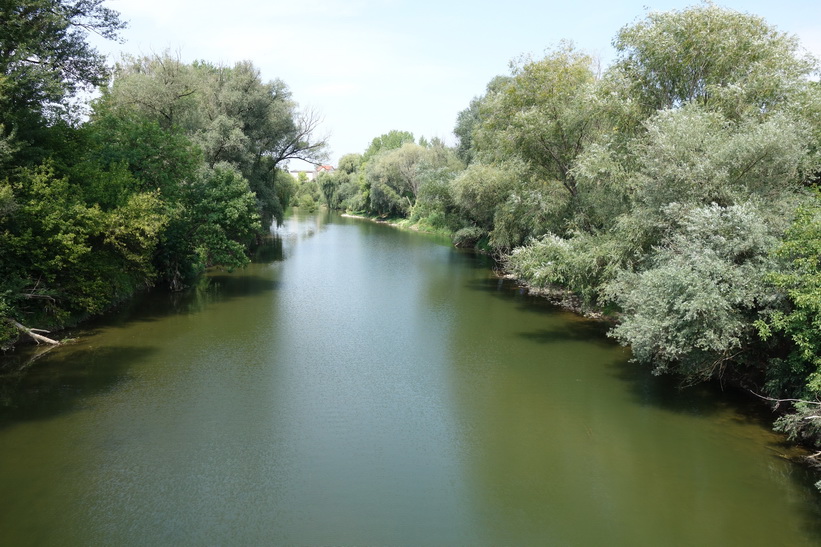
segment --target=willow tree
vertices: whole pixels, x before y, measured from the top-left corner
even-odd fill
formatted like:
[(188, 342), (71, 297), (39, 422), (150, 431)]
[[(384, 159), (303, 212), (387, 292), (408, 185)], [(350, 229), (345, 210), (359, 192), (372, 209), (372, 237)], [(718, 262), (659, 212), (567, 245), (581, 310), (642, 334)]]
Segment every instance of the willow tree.
[(577, 193), (576, 181), (572, 170), (574, 160), (597, 135), (597, 119), (594, 115), (596, 102), (593, 93), (596, 76), (594, 59), (566, 44), (537, 62), (527, 58), (513, 65), (513, 76), (494, 93), (488, 95), (481, 108), (481, 126), (472, 134), (482, 161), (498, 161), (510, 156), (516, 156), (528, 164), (538, 178), (547, 183), (559, 183), (573, 198)]
[(758, 16), (726, 9), (709, 3), (680, 10), (649, 13), (645, 19), (622, 28), (613, 42), (618, 54), (614, 70), (624, 75), (623, 81), (629, 86), (629, 95), (637, 99), (647, 115), (660, 109), (678, 107), (691, 102), (721, 111), (729, 117), (736, 118), (746, 114), (765, 112), (784, 105), (798, 86), (803, 86), (807, 76), (813, 71), (815, 64), (812, 58), (803, 54), (797, 38), (779, 31)]
[(220, 162), (227, 162), (239, 169), (256, 195), (262, 220), (268, 224), (275, 218), (281, 222), (285, 204), (280, 202), (276, 188), (276, 172), (289, 160), (298, 159), (316, 163), (325, 159), (326, 140), (317, 134), (322, 118), (312, 109), (299, 109), (285, 83), (280, 80), (263, 81), (257, 69), (249, 62), (240, 62), (230, 67), (201, 62), (187, 64), (167, 54), (141, 57), (127, 57), (117, 67), (112, 85), (106, 90), (98, 108), (111, 114), (127, 117), (136, 114), (142, 118), (155, 121), (164, 129), (183, 133), (202, 149), (206, 163), (212, 167)]

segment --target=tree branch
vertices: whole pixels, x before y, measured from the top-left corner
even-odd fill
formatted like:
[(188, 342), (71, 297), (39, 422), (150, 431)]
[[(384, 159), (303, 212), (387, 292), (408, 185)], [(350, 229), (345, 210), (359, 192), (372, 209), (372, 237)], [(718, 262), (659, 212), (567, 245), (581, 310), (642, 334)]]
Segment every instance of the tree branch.
[(32, 329), (27, 327), (12, 319), (8, 318), (6, 320), (13, 326), (22, 332), (34, 339), (37, 344), (41, 342), (47, 343), (53, 345), (61, 345), (61, 342), (52, 339), (41, 335), (33, 331), (38, 330), (42, 332), (49, 332), (38, 329)]
[[(790, 399), (792, 398), (785, 399), (781, 399), (764, 396), (753, 391), (748, 389), (748, 391), (757, 397), (761, 398), (761, 399), (777, 403), (788, 402), (792, 402), (803, 403), (812, 405), (821, 406), (821, 402), (817, 401), (811, 401), (800, 399)], [(818, 417), (821, 418), (821, 416)]]

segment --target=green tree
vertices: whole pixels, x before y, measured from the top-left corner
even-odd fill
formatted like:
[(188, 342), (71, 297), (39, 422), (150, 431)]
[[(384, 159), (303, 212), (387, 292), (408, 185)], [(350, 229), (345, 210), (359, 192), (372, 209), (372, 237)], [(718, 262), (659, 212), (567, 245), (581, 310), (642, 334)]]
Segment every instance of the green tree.
[(778, 238), (756, 207), (746, 203), (724, 207), (716, 204), (692, 208), (672, 205), (664, 209), (676, 225), (652, 258), (648, 267), (640, 272), (624, 271), (605, 289), (624, 311), (623, 319), (611, 332), (621, 342), (630, 346), (637, 361), (652, 365), (654, 373), (676, 371), (691, 381), (705, 379), (721, 373), (728, 364), (743, 362), (757, 362), (760, 354), (756, 351), (754, 322), (762, 311), (776, 304), (776, 298), (766, 282), (766, 276), (773, 266), (770, 254)]
[(341, 170), (335, 170), (330, 172), (325, 171), (321, 172), (317, 175), (317, 183), (320, 189), (324, 203), (330, 209), (338, 209), (341, 204), (341, 198), (339, 192), (340, 188), (349, 182), (350, 175), (346, 172)]
[(637, 98), (647, 115), (660, 109), (682, 106), (690, 102), (717, 109), (732, 118), (746, 114), (769, 111), (781, 107), (788, 100), (796, 85), (800, 87), (814, 68), (814, 61), (801, 55), (798, 40), (775, 29), (759, 17), (722, 8), (709, 3), (704, 5), (666, 12), (652, 12), (643, 20), (622, 29), (613, 42), (619, 57), (613, 69), (624, 74), (629, 96)]
[(203, 176), (193, 184), (186, 200), (186, 207), (190, 214), (189, 224), (193, 230), (191, 241), (204, 267), (219, 265), (230, 269), (246, 265), (249, 261), (246, 252), (260, 228), (255, 196), (251, 190), (248, 182), (233, 165), (223, 162), (209, 168)]
[(410, 215), (411, 219), (436, 229), (455, 231), (460, 225), (451, 189), (454, 178), (464, 170), (465, 166), (454, 150), (446, 146), (438, 139), (433, 139), (429, 145), (424, 151), (416, 167), (417, 190), (415, 203)]
[(474, 140), (474, 131), (480, 126), (483, 119), (483, 110), (486, 114), (489, 110), (483, 106), (485, 101), (507, 85), (512, 78), (508, 76), (496, 76), (486, 87), (486, 93), (482, 96), (473, 98), (467, 108), (459, 112), (453, 132), (457, 139), (456, 154), (466, 165), (473, 162), (476, 152)]
[(219, 162), (228, 162), (238, 168), (256, 195), (258, 210), (264, 225), (268, 225), (275, 219), (281, 222), (285, 205), (278, 198), (276, 170), (293, 158), (317, 163), (325, 158), (326, 140), (316, 136), (321, 119), (313, 110), (299, 110), (286, 85), (280, 80), (262, 82), (258, 70), (249, 62), (240, 62), (231, 67), (217, 66), (204, 62), (188, 65), (166, 54), (145, 57), (127, 58), (118, 66), (113, 83), (106, 91), (98, 107), (121, 117), (137, 115), (141, 118), (154, 121), (164, 130), (179, 132), (189, 137), (202, 151), (205, 162), (212, 167)]
[(374, 138), (366, 150), (363, 155), (363, 162), (366, 162), (381, 152), (387, 151), (400, 148), (403, 144), (416, 142), (412, 133), (406, 131), (392, 130), (387, 133)]
[[(168, 220), (157, 192), (135, 192), (107, 209), (85, 202), (83, 188), (58, 175), (52, 165), (47, 164), (36, 168), (19, 170), (16, 178), (0, 183), (0, 200), (3, 212), (0, 217), (0, 289), (4, 318), (44, 326), (61, 326), (73, 318), (102, 311), (113, 303), (129, 296), (136, 290), (152, 283), (155, 273), (151, 259), (161, 233)], [(116, 177), (129, 178), (129, 173), (117, 172)], [(0, 345), (7, 346), (9, 339), (0, 341)]]
[(489, 165), (475, 163), (471, 165), (453, 181), (452, 190), (455, 203), (462, 215), (471, 223), (481, 228), (486, 232), (490, 232), (493, 228), (493, 222), (497, 206), (504, 202), (512, 192), (517, 183), (517, 173), (509, 167), (505, 168)]
[[(124, 26), (116, 12), (103, 6), (103, 0), (5, 0), (0, 5), (0, 115), (7, 132), (26, 145), (38, 146), (49, 123), (66, 111), (70, 104), (67, 100), (80, 90), (103, 84), (107, 76), (105, 59), (85, 40), (89, 31), (113, 40)], [(45, 152), (27, 151), (34, 161), (41, 159)]]
[(500, 160), (509, 156), (515, 156), (527, 163), (540, 180), (547, 182), (559, 182), (572, 197), (577, 193), (576, 182), (572, 169), (574, 160), (598, 134), (595, 112), (596, 98), (594, 93), (595, 67), (593, 59), (573, 49), (571, 45), (566, 44), (539, 61), (527, 59), (513, 66), (513, 76), (505, 86), (485, 100), (484, 107), (487, 111), (480, 127), (472, 133), (481, 157), (486, 161)]
[(306, 211), (315, 211), (321, 199), (321, 189), (317, 180), (313, 179), (309, 179), (305, 172), (299, 172), (296, 180), (295, 205)]
[(760, 321), (758, 325), (764, 337), (769, 339), (776, 333), (785, 333), (789, 342), (789, 356), (782, 362), (776, 363), (771, 372), (769, 389), (773, 396), (780, 397), (798, 394), (805, 399), (815, 399), (821, 395), (821, 258), (821, 208), (817, 196), (814, 202), (800, 209), (795, 220), (787, 232), (775, 255), (787, 264), (770, 275), (770, 280), (786, 294), (788, 307), (775, 311), (764, 321)]

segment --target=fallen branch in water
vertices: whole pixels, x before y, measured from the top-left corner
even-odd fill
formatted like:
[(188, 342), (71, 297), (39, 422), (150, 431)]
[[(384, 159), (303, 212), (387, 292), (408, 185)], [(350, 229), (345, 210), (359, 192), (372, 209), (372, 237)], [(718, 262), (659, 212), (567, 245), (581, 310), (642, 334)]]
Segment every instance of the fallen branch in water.
[(12, 319), (6, 319), (9, 323), (20, 331), (31, 337), (38, 344), (41, 342), (47, 343), (53, 345), (59, 345), (62, 343), (37, 333), (36, 331), (48, 333), (49, 332), (41, 329), (35, 329), (27, 327)]
[(781, 399), (764, 396), (755, 392), (751, 390), (747, 390), (755, 396), (768, 401), (775, 402), (777, 407), (778, 404), (784, 402), (792, 402), (803, 403), (811, 405), (821, 406), (821, 401), (811, 401), (799, 399), (793, 399), (789, 398), (785, 399)]

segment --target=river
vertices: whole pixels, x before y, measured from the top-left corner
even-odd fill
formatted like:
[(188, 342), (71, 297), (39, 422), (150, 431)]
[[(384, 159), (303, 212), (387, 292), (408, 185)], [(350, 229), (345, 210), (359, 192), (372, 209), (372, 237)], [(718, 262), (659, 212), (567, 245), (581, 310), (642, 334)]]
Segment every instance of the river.
[(8, 373), (0, 386), (0, 543), (7, 545), (379, 545), (735, 546), (821, 544), (821, 497), (812, 485), (820, 477), (787, 459), (791, 450), (768, 428), (773, 417), (756, 403), (721, 393), (715, 385), (680, 390), (674, 380), (657, 377), (629, 362), (629, 352), (606, 338), (606, 327), (556, 308), (494, 276), (487, 258), (454, 250), (443, 240), (357, 219), (321, 214), (290, 217), (246, 270), (211, 274), (196, 290), (172, 298), (158, 290), (73, 333), (77, 342), (51, 351), (31, 363), (24, 373)]

